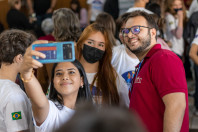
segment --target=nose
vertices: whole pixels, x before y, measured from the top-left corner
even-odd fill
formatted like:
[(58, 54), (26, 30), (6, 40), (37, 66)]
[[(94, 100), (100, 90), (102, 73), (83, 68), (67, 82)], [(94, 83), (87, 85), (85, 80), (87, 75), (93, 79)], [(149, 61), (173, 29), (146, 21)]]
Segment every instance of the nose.
[(131, 38), (135, 35), (130, 31), (128, 34), (128, 37)]
[(64, 75), (63, 78), (63, 80), (69, 80), (69, 77), (66, 75)]

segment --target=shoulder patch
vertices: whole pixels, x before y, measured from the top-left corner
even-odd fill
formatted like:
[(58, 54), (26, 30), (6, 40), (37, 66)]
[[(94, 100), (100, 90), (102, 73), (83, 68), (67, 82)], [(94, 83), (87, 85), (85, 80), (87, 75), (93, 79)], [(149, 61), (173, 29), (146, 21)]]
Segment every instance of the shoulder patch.
[(17, 120), (22, 119), (21, 111), (17, 112), (15, 112), (11, 113), (12, 117), (12, 120)]

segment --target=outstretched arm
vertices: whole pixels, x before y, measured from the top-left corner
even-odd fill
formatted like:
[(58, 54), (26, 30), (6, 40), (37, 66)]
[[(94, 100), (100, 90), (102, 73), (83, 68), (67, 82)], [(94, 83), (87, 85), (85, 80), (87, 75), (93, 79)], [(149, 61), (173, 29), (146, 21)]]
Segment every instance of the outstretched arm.
[[(32, 105), (33, 114), (36, 121), (37, 125), (41, 125), (45, 120), (47, 117), (49, 110), (49, 104), (48, 100), (43, 92), (42, 88), (40, 84), (32, 72), (33, 68), (38, 68), (43, 66), (41, 63), (31, 57), (34, 55), (43, 58), (45, 58), (45, 55), (40, 52), (32, 50), (30, 46), (26, 51), (23, 62), (22, 66), (21, 75), (24, 82), (25, 89), (29, 98), (30, 98)], [(37, 41), (33, 43), (35, 44), (38, 43), (46, 43), (49, 41)]]

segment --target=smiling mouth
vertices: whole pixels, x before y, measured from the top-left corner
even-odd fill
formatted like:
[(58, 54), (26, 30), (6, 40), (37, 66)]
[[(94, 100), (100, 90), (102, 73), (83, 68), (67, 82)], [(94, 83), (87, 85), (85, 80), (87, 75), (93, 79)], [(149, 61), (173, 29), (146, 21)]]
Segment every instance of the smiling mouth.
[(137, 42), (138, 40), (139, 39), (134, 37), (132, 38), (131, 38), (127, 41), (130, 41), (128, 42), (132, 44)]
[(62, 83), (59, 85), (63, 86), (67, 86), (73, 84), (71, 83)]
[(129, 42), (129, 43), (131, 46), (135, 46), (137, 44), (138, 40), (136, 39), (131, 39)]

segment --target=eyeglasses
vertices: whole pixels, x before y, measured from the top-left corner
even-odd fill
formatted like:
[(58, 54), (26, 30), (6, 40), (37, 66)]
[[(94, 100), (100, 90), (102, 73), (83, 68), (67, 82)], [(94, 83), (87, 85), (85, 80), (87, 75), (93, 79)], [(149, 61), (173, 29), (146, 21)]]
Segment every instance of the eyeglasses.
[(151, 29), (153, 28), (142, 26), (134, 26), (130, 28), (124, 28), (122, 29), (122, 33), (124, 36), (128, 35), (130, 31), (134, 34), (139, 34), (140, 32), (140, 27), (142, 27)]

